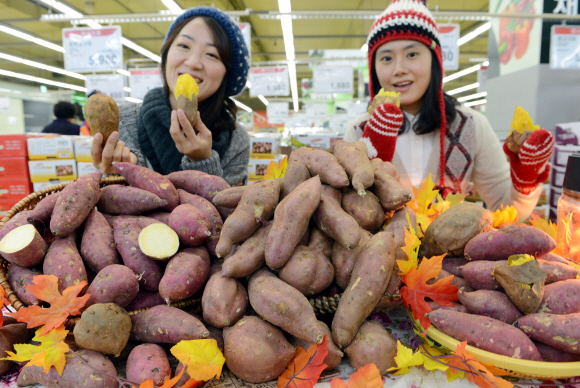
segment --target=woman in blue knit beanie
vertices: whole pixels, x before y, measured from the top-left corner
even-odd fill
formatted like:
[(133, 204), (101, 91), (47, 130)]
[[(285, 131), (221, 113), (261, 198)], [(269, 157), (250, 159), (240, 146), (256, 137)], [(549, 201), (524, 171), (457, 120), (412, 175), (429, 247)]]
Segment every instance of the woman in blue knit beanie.
[[(161, 67), (164, 86), (150, 90), (141, 104), (125, 103), (119, 107), (120, 120), (118, 133), (111, 134), (103, 148), (101, 134), (95, 134), (91, 151), (94, 165), (105, 173), (114, 173), (112, 162), (125, 161), (148, 167), (164, 175), (174, 171), (195, 170), (222, 177), (230, 184), (245, 183), (250, 152), (249, 137), (245, 129), (236, 119), (237, 107), (231, 97), (239, 95), (245, 86), (249, 70), (249, 53), (239, 28), (233, 20), (222, 11), (209, 7), (195, 7), (187, 10), (173, 22), (168, 31), (161, 49)], [(198, 103), (199, 116), (193, 129), (182, 109), (176, 110), (176, 100), (173, 93), (178, 77), (186, 72), (195, 78), (199, 86)]]

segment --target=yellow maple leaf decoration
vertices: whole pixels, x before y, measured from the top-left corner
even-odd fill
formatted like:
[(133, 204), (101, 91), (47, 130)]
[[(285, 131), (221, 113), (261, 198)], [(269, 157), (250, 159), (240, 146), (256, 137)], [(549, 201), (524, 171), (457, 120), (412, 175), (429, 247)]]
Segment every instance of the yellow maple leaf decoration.
[(286, 157), (284, 157), (279, 164), (275, 161), (271, 161), (268, 166), (266, 174), (264, 175), (264, 179), (275, 179), (284, 177), (287, 168), (288, 162)]
[(444, 200), (438, 192), (436, 199), (437, 199), (433, 206), (438, 215), (441, 214), (450, 208), (459, 204), (463, 203), (464, 199), (467, 195), (467, 194), (458, 193), (454, 194), (449, 194)]
[(418, 231), (417, 232), (418, 236), (422, 237), (427, 228), (432, 221), (431, 215), (432, 216), (438, 215), (437, 210), (433, 207), (433, 202), (439, 194), (438, 190), (434, 190), (435, 186), (430, 173), (428, 177), (424, 182), (422, 182), (419, 189), (413, 187), (414, 195), (414, 200), (406, 204), (415, 211)]
[(421, 242), (417, 236), (416, 232), (411, 223), (408, 213), (406, 215), (409, 226), (409, 229), (405, 228), (405, 239), (404, 237), (405, 246), (400, 248), (407, 254), (408, 260), (396, 260), (399, 267), (401, 274), (406, 274), (412, 269), (417, 267), (418, 261), (418, 253)]
[(514, 114), (510, 127), (510, 133), (515, 130), (520, 133), (524, 133), (526, 130), (532, 132), (538, 129), (540, 129), (540, 125), (534, 125), (527, 111), (525, 111), (521, 106), (516, 106)]
[(0, 359), (20, 362), (31, 361), (26, 365), (33, 365), (45, 368), (43, 373), (47, 373), (53, 365), (61, 376), (66, 362), (65, 355), (69, 350), (69, 346), (63, 342), (69, 331), (65, 329), (64, 325), (60, 326), (44, 335), (40, 335), (43, 328), (38, 329), (33, 340), (39, 342), (41, 345), (19, 344), (14, 344), (15, 353), (7, 350), (8, 357)]
[(505, 207), (502, 203), (501, 208), (492, 213), (493, 221), (493, 227), (499, 229), (509, 225), (515, 224), (519, 217), (519, 213), (513, 206), (509, 206)]
[(530, 215), (530, 221), (533, 227), (543, 231), (555, 240), (558, 244), (556, 248), (551, 252), (566, 258), (568, 257), (568, 251), (571, 238), (570, 229), (569, 222), (570, 224), (570, 219), (564, 219), (562, 224), (564, 229), (563, 234), (564, 238), (559, 241), (557, 237), (557, 225), (550, 221), (540, 217), (534, 214)]
[(399, 370), (393, 374), (398, 375), (406, 374), (410, 372), (409, 367), (414, 366), (423, 365), (423, 356), (418, 352), (413, 353), (412, 349), (406, 347), (397, 340), (397, 354), (394, 360), (396, 361), (397, 367), (392, 367), (386, 371)]
[(215, 377), (220, 378), (222, 369), (225, 359), (222, 353), (218, 348), (216, 340), (212, 339), (201, 339), (197, 340), (183, 340), (171, 348), (171, 353), (181, 362), (187, 366), (187, 372), (191, 379), (198, 381), (207, 381)]
[[(423, 359), (423, 364), (426, 369), (432, 371), (437, 370), (447, 371), (449, 368), (446, 364), (442, 363), (444, 361), (438, 362), (432, 359), (434, 358), (428, 356), (423, 348), (419, 350)], [(441, 356), (444, 354), (437, 349), (425, 344), (424, 346), (427, 351), (432, 356)]]

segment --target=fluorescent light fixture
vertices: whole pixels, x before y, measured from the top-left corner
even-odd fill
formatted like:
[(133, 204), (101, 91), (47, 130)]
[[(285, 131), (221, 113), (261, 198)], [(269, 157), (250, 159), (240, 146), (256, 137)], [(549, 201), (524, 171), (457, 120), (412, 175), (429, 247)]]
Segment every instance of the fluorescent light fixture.
[(266, 107), (267, 105), (268, 107), (269, 103), (266, 98), (262, 95), (260, 95), (262, 94), (258, 95), (258, 98), (263, 102)]
[(295, 112), (298, 112), (299, 108), (298, 95), (297, 87), (296, 70), (296, 66), (295, 61), (289, 61), (288, 64), (290, 83), (294, 109)]
[(445, 93), (449, 94), (447, 95), (453, 95), (461, 93), (465, 91), (466, 91), (478, 88), (480, 85), (478, 82), (461, 87), (454, 89)]
[(462, 102), (476, 99), (480, 98), (485, 97), (487, 96), (487, 92), (482, 92), (462, 97), (458, 98), (457, 101)]
[(280, 13), (290, 13), (291, 11), (291, 1), (289, 0), (278, 0), (279, 10)]
[(482, 63), (482, 67), (486, 67), (489, 66), (489, 61), (486, 61)]
[(281, 18), (282, 29), (287, 61), (291, 61), (295, 60), (295, 52), (293, 38), (292, 17), (289, 15), (282, 15)]
[(368, 52), (368, 44), (366, 43), (362, 45), (360, 50), (363, 52)]
[(131, 93), (129, 92), (131, 92), (131, 88), (127, 87), (124, 87), (124, 91)]
[(487, 100), (485, 99), (481, 99), (483, 100), (478, 100), (465, 103), (464, 106), (471, 107), (471, 106), (482, 105), (487, 103)]
[(3, 53), (0, 52), (0, 58), (34, 67), (65, 75), (79, 79), (85, 80), (86, 78), (85, 76), (80, 74), (64, 70), (56, 67), (48, 66), (38, 62), (28, 60), (18, 57)]
[[(299, 107), (296, 75), (295, 52), (293, 37), (292, 16), (288, 15), (282, 15), (281, 20), (286, 56), (288, 64), (291, 91), (294, 107), (294, 111), (298, 113)], [(291, 0), (278, 0), (279, 8), (280, 13), (287, 13), (291, 12)]]
[(36, 82), (41, 84), (45, 84), (74, 90), (84, 92), (88, 91), (85, 87), (81, 87), (76, 85), (59, 82), (54, 81), (42, 78), (31, 76), (24, 74), (0, 69), (0, 75), (27, 80), (29, 81)]
[(65, 14), (76, 17), (82, 17), (83, 15), (64, 4), (58, 2), (54, 0), (40, 0), (40, 1), (53, 8)]
[(125, 76), (130, 77), (130, 72), (126, 70), (122, 69), (117, 69), (116, 72)]
[(233, 98), (230, 97), (235, 103), (237, 106), (247, 111), (248, 112), (252, 112), (252, 109), (246, 105)]
[(142, 47), (123, 37), (121, 37), (121, 43), (125, 46), (136, 51), (141, 54), (160, 63), (161, 61), (161, 57), (147, 50)]
[(247, 80), (246, 85), (246, 86), (249, 90), (251, 88), (251, 84), (249, 80)]
[(47, 41), (40, 39), (28, 34), (0, 24), (0, 31), (4, 32), (11, 35), (18, 37), (22, 39), (27, 40), (42, 46), (64, 53), (65, 51), (63, 47), (57, 45)]
[(178, 4), (176, 4), (174, 0), (161, 0), (162, 2), (172, 13), (177, 14), (181, 14), (182, 12), (181, 6), (180, 8)]
[(482, 66), (487, 66), (485, 65), (485, 61), (484, 64), (480, 65), (476, 65), (455, 73), (443, 78), (443, 83), (449, 82), (450, 81), (461, 77), (479, 70)]
[(140, 103), (144, 100), (140, 99), (139, 99), (131, 97), (124, 97), (124, 100), (129, 102)]
[(489, 30), (491, 26), (491, 22), (487, 22), (482, 25), (458, 39), (457, 43), (458, 47), (464, 44), (473, 39), (479, 35)]

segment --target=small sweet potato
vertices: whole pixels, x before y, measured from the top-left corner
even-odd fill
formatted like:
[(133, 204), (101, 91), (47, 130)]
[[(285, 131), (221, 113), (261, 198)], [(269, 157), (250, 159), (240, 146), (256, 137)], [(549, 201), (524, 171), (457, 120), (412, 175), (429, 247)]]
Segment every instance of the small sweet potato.
[(223, 178), (214, 175), (210, 175), (200, 171), (190, 170), (171, 172), (167, 177), (177, 189), (181, 189), (193, 194), (201, 196), (211, 202), (216, 194), (231, 187)]
[(36, 206), (32, 209), (28, 215), (29, 221), (31, 223), (37, 222), (41, 222), (47, 225), (50, 223), (50, 219), (54, 210), (57, 200), (61, 192), (56, 192), (46, 196), (36, 204)]
[(381, 173), (385, 173), (395, 178), (397, 178), (397, 173), (396, 168), (392, 163), (385, 161), (382, 160), (378, 158), (375, 158), (370, 160), (372, 165), (373, 165), (374, 173), (377, 174), (377, 170)]
[(542, 231), (531, 226), (520, 224), (507, 226), (501, 229), (482, 233), (472, 238), (465, 246), (465, 257), (471, 261), (482, 260), (492, 261), (499, 260), (504, 260), (513, 255), (518, 254), (527, 254), (537, 257), (545, 255), (556, 247), (556, 243), (549, 235)]
[(553, 347), (537, 341), (533, 341), (534, 345), (536, 346), (542, 357), (542, 360), (546, 362), (576, 362), (580, 361), (580, 354), (575, 354), (562, 351)]
[(159, 285), (159, 292), (162, 298), (167, 302), (174, 302), (183, 300), (192, 296), (203, 287), (209, 276), (210, 262), (208, 255), (199, 255), (197, 250), (206, 248), (199, 247), (197, 248), (188, 248), (181, 251), (171, 258), (168, 263)]
[(541, 361), (541, 356), (537, 349), (530, 339), (520, 330), (513, 326), (493, 318), (470, 314), (467, 314), (449, 310), (439, 309), (428, 314), (428, 318), (431, 320), (432, 324), (444, 333), (460, 341), (467, 341), (468, 344), (487, 351), (498, 354), (520, 359), (536, 361)]
[(86, 102), (84, 107), (84, 111), (88, 126), (93, 136), (98, 133), (102, 133), (103, 137), (103, 147), (111, 133), (118, 131), (119, 121), (119, 111), (115, 100), (105, 94), (96, 91)]
[(307, 180), (311, 178), (311, 176), (307, 166), (299, 161), (295, 160), (288, 165), (285, 173), (281, 191), (280, 198), (283, 199), (287, 196), (299, 185)]
[(396, 367), (395, 357), (397, 354), (397, 342), (380, 323), (372, 321), (365, 321), (360, 327), (356, 335), (351, 343), (344, 350), (348, 357), (353, 368), (358, 369), (371, 363), (375, 364), (381, 374), (385, 374), (389, 368)]
[[(317, 321), (324, 334), (327, 338), (328, 353), (327, 355), (322, 362), (328, 366), (323, 371), (328, 371), (336, 369), (341, 363), (344, 354), (337, 345), (333, 342), (330, 329), (323, 321)], [(307, 351), (313, 344), (309, 342), (293, 337), (291, 343), (295, 346), (299, 346)]]
[(351, 180), (354, 190), (361, 198), (367, 194), (365, 190), (372, 186), (374, 181), (374, 171), (373, 166), (369, 160), (368, 155), (368, 150), (365, 143), (359, 141), (355, 142), (347, 142), (343, 140), (339, 140), (334, 143), (332, 147), (334, 155), (345, 170)]
[(373, 164), (374, 172), (374, 183), (370, 190), (377, 196), (382, 206), (386, 210), (397, 210), (401, 208), (412, 199), (412, 194), (411, 190), (404, 186), (395, 178), (375, 164)]
[(569, 265), (557, 262), (553, 262), (547, 261), (541, 259), (537, 259), (538, 262), (542, 271), (546, 273), (547, 277), (545, 283), (545, 284), (549, 284), (572, 279), (576, 279), (579, 273), (579, 270)]
[(202, 211), (191, 205), (187, 204), (183, 204), (178, 206), (173, 210), (169, 219), (169, 225), (178, 235), (181, 243), (188, 246), (193, 247), (201, 245), (211, 234), (209, 221)]
[[(33, 335), (33, 331), (28, 329), (26, 323), (17, 323), (1, 327), (0, 329), (0, 358), (6, 357), (8, 356), (7, 351), (15, 352), (14, 347), (15, 344), (19, 344), (28, 343)], [(13, 361), (3, 360), (0, 363), (0, 375), (3, 375), (13, 366)], [(11, 317), (4, 317), (5, 320)]]
[(179, 205), (179, 197), (176, 188), (169, 179), (169, 176), (166, 177), (148, 168), (126, 162), (118, 162), (113, 165), (117, 172), (125, 178), (130, 185), (150, 192), (156, 195), (161, 199), (167, 201), (167, 205), (163, 207), (166, 210), (171, 211)]
[(97, 203), (97, 207), (100, 211), (111, 215), (122, 214), (130, 215), (139, 214), (151, 211), (158, 208), (167, 206), (167, 201), (160, 198), (152, 192), (135, 187), (120, 185), (109, 185), (101, 189), (101, 195)]
[(324, 233), (319, 229), (317, 227), (313, 227), (308, 240), (305, 244), (298, 243), (298, 245), (307, 245), (309, 248), (321, 251), (329, 260), (332, 256), (332, 252), (334, 243), (334, 240)]
[(156, 344), (146, 343), (134, 348), (129, 355), (126, 365), (127, 380), (140, 384), (152, 378), (154, 385), (161, 385), (167, 380), (171, 378), (171, 369), (167, 355), (162, 347)]
[(291, 153), (289, 160), (289, 164), (299, 161), (307, 167), (311, 176), (320, 175), (320, 181), (336, 188), (340, 188), (348, 186), (349, 180), (346, 172), (334, 155), (322, 150), (305, 147), (301, 147)]
[(103, 172), (97, 171), (81, 177), (65, 186), (58, 198), (54, 207), (50, 222), (50, 229), (53, 234), (58, 237), (64, 237), (70, 234), (78, 228), (84, 221), (98, 201), (100, 196), (100, 182)]
[(540, 306), (537, 311), (539, 313), (564, 314), (580, 313), (580, 279), (570, 279), (547, 285), (544, 290), (544, 294)]
[(19, 266), (15, 264), (8, 265), (7, 274), (7, 278), (12, 289), (20, 301), (27, 305), (27, 306), (39, 304), (39, 299), (27, 290), (25, 286), (33, 285), (33, 276), (42, 275), (42, 271), (36, 268), (28, 268)]
[(426, 284), (433, 284), (439, 280), (450, 276), (454, 276), (450, 284), (457, 286), (458, 290), (463, 288), (465, 292), (470, 292), (475, 291), (469, 284), (466, 280), (461, 277), (452, 274), (442, 269), (436, 277), (431, 279), (427, 280)]
[(340, 243), (348, 249), (355, 247), (360, 239), (361, 234), (361, 230), (356, 220), (350, 215), (346, 213), (341, 206), (342, 196), (340, 191), (328, 185), (322, 185), (320, 203), (314, 214), (314, 220), (318, 228), (336, 241)]
[(461, 272), (460, 267), (470, 262), (464, 257), (444, 257), (442, 264), (442, 269), (453, 274), (457, 276), (463, 277), (462, 270)]
[(84, 306), (86, 308), (97, 303), (114, 303), (123, 308), (129, 305), (135, 298), (139, 290), (139, 283), (136, 274), (130, 269), (123, 265), (113, 264), (102, 269), (91, 283), (87, 291), (91, 296)]
[(244, 193), (250, 186), (246, 185), (244, 186), (236, 186), (229, 188), (227, 188), (217, 193), (213, 198), (211, 202), (218, 207), (232, 208), (236, 208), (241, 198)]
[(16, 228), (31, 223), (28, 221), (29, 215), (33, 212), (30, 210), (25, 210), (27, 211), (18, 212), (3, 225), (0, 229), (0, 242), (4, 237), (5, 235)]
[(500, 290), (501, 286), (495, 278), (493, 274), (494, 267), (501, 265), (508, 265), (508, 260), (492, 261), (483, 261), (471, 262), (458, 268), (463, 275), (463, 277), (468, 283), (472, 287), (477, 290)]
[(523, 264), (510, 266), (504, 265), (496, 266), (493, 271), (493, 275), (498, 282), (502, 286), (513, 303), (525, 314), (530, 314), (536, 312), (539, 307), (543, 297), (544, 291), (546, 275), (541, 269), (537, 260), (533, 260)]
[(569, 261), (566, 259), (552, 252), (548, 252), (548, 253), (542, 256), (539, 256), (538, 259), (541, 259), (545, 261), (552, 262), (556, 262), (564, 264), (569, 265)]
[(155, 306), (165, 304), (165, 302), (158, 292), (146, 291), (140, 290), (135, 298), (126, 308), (127, 311), (132, 311)]
[(290, 258), (279, 271), (279, 278), (289, 284), (307, 296), (311, 296), (320, 293), (330, 285), (334, 278), (334, 269), (329, 259), (325, 256), (323, 252), (304, 246), (297, 246)]
[(343, 290), (345, 290), (350, 282), (353, 269), (357, 259), (364, 246), (368, 243), (373, 234), (365, 230), (361, 230), (361, 237), (358, 244), (351, 249), (347, 249), (341, 244), (337, 242), (334, 243), (332, 255), (332, 261), (335, 271), (335, 283)]
[(352, 216), (357, 222), (361, 228), (372, 232), (382, 227), (386, 220), (384, 211), (377, 197), (371, 192), (366, 193), (365, 196), (361, 196), (354, 190), (348, 189), (343, 193), (342, 200), (342, 207), (346, 213)]
[(219, 328), (228, 327), (234, 325), (239, 319), (243, 317), (248, 305), (248, 293), (242, 284), (236, 279), (221, 276), (223, 272), (219, 271), (212, 275), (204, 289), (201, 304), (202, 302), (203, 320), (213, 327)]
[(119, 254), (116, 248), (112, 228), (101, 212), (93, 209), (85, 221), (81, 244), (80, 253), (85, 263), (92, 271), (97, 273), (107, 266), (120, 263)]
[(0, 243), (0, 253), (8, 262), (25, 267), (30, 267), (35, 266), (41, 263), (47, 252), (47, 244), (32, 224), (26, 224), (14, 229), (4, 236)]
[(469, 313), (468, 309), (466, 307), (459, 303), (454, 303), (454, 306), (442, 306), (437, 303), (432, 301), (427, 302), (432, 311), (434, 311), (440, 309), (451, 310), (464, 313)]
[(168, 221), (171, 213), (169, 212), (161, 211), (157, 211), (159, 212), (147, 213), (145, 216), (156, 220), (168, 225)]
[(71, 286), (75, 285), (82, 281), (87, 281), (87, 275), (85, 267), (76, 245), (76, 234), (74, 231), (66, 237), (56, 239), (49, 248), (43, 263), (43, 273), (46, 275), (55, 275), (59, 280), (59, 292)]
[(180, 204), (188, 204), (193, 206), (203, 213), (208, 221), (209, 230), (211, 234), (205, 241), (204, 244), (212, 256), (216, 256), (215, 250), (220, 237), (221, 231), (223, 227), (223, 221), (217, 209), (211, 202), (200, 196), (192, 194), (178, 188), (178, 192), (180, 199)]
[(481, 290), (470, 292), (460, 288), (458, 294), (459, 302), (467, 309), (469, 313), (490, 317), (506, 323), (511, 324), (523, 315), (513, 303), (507, 295), (499, 291)]
[(576, 354), (580, 354), (580, 332), (578, 329), (580, 326), (580, 313), (562, 315), (543, 313), (536, 313), (527, 315), (519, 319), (515, 325), (532, 339), (543, 343), (565, 352)]
[(177, 308), (163, 305), (158, 305), (137, 314), (131, 317), (132, 325), (132, 336), (136, 341), (155, 343), (166, 343), (175, 344), (183, 340), (203, 339), (209, 337), (209, 332), (201, 322), (189, 314)]
[(222, 268), (222, 276), (233, 278), (242, 278), (250, 275), (265, 266), (265, 249), (267, 236), (272, 226), (272, 221), (269, 221), (249, 238), (241, 244), (233, 254), (225, 259)]
[(278, 378), (295, 355), (296, 350), (286, 339), (280, 329), (258, 317), (248, 316), (241, 319), (235, 326), (224, 328), (224, 354), (228, 369), (239, 378), (252, 383), (261, 383)]

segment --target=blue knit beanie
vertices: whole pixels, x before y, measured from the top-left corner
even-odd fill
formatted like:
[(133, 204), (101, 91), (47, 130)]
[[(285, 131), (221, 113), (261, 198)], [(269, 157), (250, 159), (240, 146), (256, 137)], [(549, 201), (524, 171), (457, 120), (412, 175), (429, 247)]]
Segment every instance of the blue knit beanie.
[(226, 14), (222, 11), (212, 7), (194, 7), (183, 12), (171, 25), (165, 37), (164, 44), (176, 25), (182, 21), (197, 16), (207, 16), (216, 20), (223, 28), (226, 32), (229, 38), (232, 51), (232, 65), (230, 70), (227, 75), (227, 81), (225, 93), (226, 97), (239, 95), (245, 87), (250, 67), (249, 60), (249, 53), (244, 40), (240, 29), (234, 21)]

